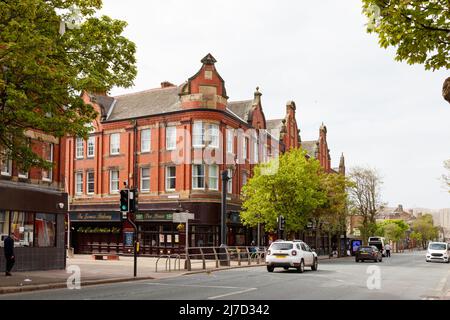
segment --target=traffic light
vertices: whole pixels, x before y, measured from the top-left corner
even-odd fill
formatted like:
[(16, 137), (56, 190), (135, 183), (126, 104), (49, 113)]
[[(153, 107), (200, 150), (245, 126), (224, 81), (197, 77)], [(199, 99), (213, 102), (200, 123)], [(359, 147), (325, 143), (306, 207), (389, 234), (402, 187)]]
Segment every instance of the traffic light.
[(123, 212), (129, 212), (129, 190), (125, 189), (120, 191), (120, 211)]
[(137, 210), (137, 201), (138, 196), (137, 189), (135, 188), (131, 190), (130, 189), (129, 196), (129, 212), (131, 213), (135, 213)]
[(285, 228), (285, 219), (281, 214), (278, 218), (278, 226), (279, 230), (284, 230)]

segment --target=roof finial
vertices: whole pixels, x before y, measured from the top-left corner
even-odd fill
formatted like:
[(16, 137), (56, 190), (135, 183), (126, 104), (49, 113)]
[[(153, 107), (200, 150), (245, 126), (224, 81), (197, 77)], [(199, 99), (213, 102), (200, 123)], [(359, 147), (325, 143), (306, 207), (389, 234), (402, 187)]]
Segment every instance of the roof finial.
[(253, 105), (257, 105), (261, 103), (261, 98), (259, 98), (263, 95), (261, 94), (263, 93), (259, 92), (259, 86), (257, 86), (256, 89), (255, 93), (254, 91), (254, 96)]
[(212, 65), (216, 62), (217, 62), (215, 58), (209, 53), (200, 61), (204, 64), (208, 65)]

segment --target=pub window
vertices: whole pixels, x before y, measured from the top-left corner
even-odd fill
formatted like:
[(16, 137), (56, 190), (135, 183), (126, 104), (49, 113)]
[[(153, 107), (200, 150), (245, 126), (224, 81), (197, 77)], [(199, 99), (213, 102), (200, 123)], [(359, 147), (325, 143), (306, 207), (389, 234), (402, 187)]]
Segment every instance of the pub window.
[(77, 195), (81, 195), (83, 192), (83, 173), (79, 172), (80, 173), (76, 173), (76, 193)]
[[(53, 144), (51, 143), (44, 143), (43, 146), (43, 158), (48, 162), (53, 165)], [(47, 181), (52, 181), (52, 178), (53, 168), (49, 168), (51, 169), (43, 169), (42, 172), (42, 180)]]
[(174, 126), (168, 126), (170, 127), (166, 127), (166, 150), (175, 150), (176, 146), (176, 127)]
[(12, 160), (5, 156), (0, 157), (1, 175), (6, 176), (11, 176), (12, 172)]
[(202, 147), (205, 145), (204, 136), (205, 136), (204, 123), (200, 121), (195, 121), (193, 127), (193, 136), (192, 143), (193, 147)]
[(215, 124), (209, 124), (208, 134), (209, 142), (209, 147), (215, 148), (219, 148), (219, 125)]
[(94, 194), (95, 192), (95, 176), (94, 171), (88, 171), (87, 174), (87, 180), (86, 182), (87, 186), (86, 191), (87, 189), (87, 194)]
[(18, 173), (18, 177), (24, 179), (28, 179), (29, 175), (28, 171), (21, 169), (19, 169)]
[(256, 131), (253, 138), (253, 151), (254, 153), (253, 160), (256, 165), (259, 161), (259, 150), (258, 137)]
[(232, 184), (233, 170), (231, 169), (227, 169), (228, 173), (228, 177), (229, 179), (227, 183), (227, 191), (228, 193), (232, 193), (233, 189), (232, 191), (233, 182)]
[(243, 186), (247, 183), (247, 179), (248, 177), (246, 172), (243, 172), (242, 175), (242, 186)]
[(245, 136), (243, 139), (243, 159), (247, 159), (248, 142), (248, 140)]
[(34, 217), (34, 214), (25, 212), (13, 211), (11, 215), (11, 234), (15, 236), (16, 242), (18, 246), (30, 247), (33, 246)]
[(166, 167), (166, 190), (169, 191), (174, 191), (176, 187), (176, 167), (174, 166), (168, 166), (170, 167)]
[(56, 214), (49, 214), (37, 213), (35, 220), (35, 247), (56, 247)]
[(9, 211), (0, 211), (0, 236), (5, 235), (9, 235), (9, 228), (10, 216)]
[(116, 155), (120, 153), (120, 134), (118, 133), (114, 133), (110, 135), (110, 154), (112, 155)]
[(192, 188), (195, 189), (204, 189), (205, 185), (205, 166), (203, 165), (192, 165)]
[(233, 145), (234, 139), (234, 130), (232, 129), (227, 129), (226, 133), (227, 139), (227, 153), (233, 153), (234, 151)]
[(93, 136), (88, 138), (87, 147), (87, 157), (89, 157), (90, 158), (95, 156), (95, 137)]
[(146, 129), (141, 131), (141, 152), (150, 152), (151, 150), (151, 133), (150, 129)]
[(150, 189), (150, 168), (141, 168), (141, 191), (149, 191)]
[(110, 193), (117, 193), (119, 190), (119, 171), (117, 170), (110, 170)]
[(209, 186), (208, 186), (210, 190), (218, 190), (219, 176), (219, 170), (218, 165), (210, 165), (208, 169), (209, 170), (208, 175), (209, 173)]
[(84, 142), (83, 138), (79, 137), (77, 137), (76, 140), (76, 158), (78, 159), (82, 159), (84, 156)]

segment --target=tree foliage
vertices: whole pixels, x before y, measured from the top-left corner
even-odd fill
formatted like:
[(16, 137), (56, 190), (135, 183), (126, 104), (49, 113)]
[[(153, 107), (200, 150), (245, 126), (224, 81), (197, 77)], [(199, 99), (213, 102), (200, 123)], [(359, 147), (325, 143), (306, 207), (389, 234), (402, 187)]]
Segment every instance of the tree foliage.
[(414, 235), (422, 244), (423, 248), (426, 248), (427, 243), (429, 240), (433, 240), (437, 238), (439, 229), (433, 225), (433, 216), (430, 214), (424, 214), (416, 219), (412, 224), (412, 229), (415, 235)]
[(314, 210), (326, 202), (326, 193), (321, 187), (320, 175), (321, 169), (319, 161), (305, 158), (305, 152), (298, 149), (293, 149), (276, 159), (272, 159), (269, 163), (258, 164), (254, 170), (254, 174), (243, 188), (243, 209), (241, 213), (241, 218), (244, 225), (255, 226), (259, 223), (264, 224), (266, 231), (273, 231), (277, 229), (277, 218), (281, 213), (285, 218), (287, 231), (297, 231), (303, 229)]
[(393, 220), (386, 220), (377, 223), (377, 235), (383, 236), (388, 240), (396, 242), (406, 238), (406, 231), (408, 231), (410, 227), (405, 221), (397, 219)]
[[(368, 18), (367, 29), (369, 33), (374, 32), (378, 34), (380, 46), (384, 48), (391, 46), (396, 47), (396, 55), (395, 59), (398, 61), (405, 61), (410, 64), (424, 64), (426, 70), (430, 69), (435, 70), (442, 68), (449, 69), (450, 65), (450, 2), (446, 0), (363, 0), (363, 11)], [(443, 82), (442, 94), (445, 100), (450, 103), (450, 77)]]
[(400, 61), (405, 61), (410, 64), (424, 64), (425, 68), (434, 70), (442, 68), (448, 69), (450, 66), (450, 2), (446, 0), (363, 0), (363, 10), (369, 20), (367, 27), (368, 32), (374, 32), (378, 34), (380, 47), (386, 48), (393, 45), (397, 48), (396, 55), (396, 59)]
[(106, 16), (98, 17), (94, 15), (102, 4), (101, 0), (2, 0), (0, 4), (0, 149), (25, 169), (34, 166), (49, 166), (46, 162), (32, 151), (27, 141), (27, 131), (34, 129), (56, 137), (67, 135), (86, 136), (89, 130), (87, 126), (96, 116), (94, 109), (89, 105), (84, 104), (81, 98), (81, 92), (106, 92), (114, 86), (130, 87), (136, 75), (135, 44), (122, 36), (126, 23)]
[(353, 185), (346, 177), (340, 174), (330, 174), (322, 171), (320, 178), (321, 190), (325, 191), (326, 198), (324, 203), (312, 212), (312, 218), (317, 226), (322, 226), (322, 230), (326, 232), (334, 232), (342, 230), (346, 225), (348, 199), (347, 194), (347, 189)]
[(359, 167), (355, 167), (350, 170), (349, 176), (352, 186), (348, 189), (349, 195), (349, 200), (350, 214), (357, 215), (362, 217), (362, 224), (360, 228), (363, 241), (367, 241), (368, 237), (376, 231), (376, 222), (375, 217), (382, 205), (380, 191), (380, 187), (382, 183), (381, 177), (375, 169)]

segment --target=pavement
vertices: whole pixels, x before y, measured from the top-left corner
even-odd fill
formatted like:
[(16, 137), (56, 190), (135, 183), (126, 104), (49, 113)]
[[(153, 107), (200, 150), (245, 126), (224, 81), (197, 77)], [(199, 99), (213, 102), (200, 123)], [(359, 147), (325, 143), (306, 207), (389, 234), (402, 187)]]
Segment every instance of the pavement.
[[(241, 265), (233, 260), (230, 267), (222, 267), (216, 268), (215, 261), (206, 261), (206, 270), (203, 270), (203, 265), (201, 260), (196, 260), (192, 261), (192, 271), (184, 270), (184, 260), (175, 261), (175, 259), (170, 259), (170, 264), (171, 272), (165, 270), (169, 267), (169, 261), (164, 258), (160, 259), (153, 257), (139, 257), (138, 261), (137, 278), (133, 277), (134, 267), (134, 257), (120, 256), (119, 260), (94, 260), (91, 255), (76, 255), (71, 258), (67, 258), (67, 270), (61, 270), (34, 271), (24, 272), (14, 272), (12, 277), (6, 277), (0, 274), (0, 294), (62, 288), (66, 288), (69, 277), (79, 270), (81, 278), (81, 285), (84, 286), (123, 282), (156, 279), (163, 279), (185, 275), (207, 272), (213, 272), (226, 269), (254, 267), (259, 265), (254, 260), (250, 266), (247, 261), (242, 261)], [(328, 256), (319, 256), (319, 260), (326, 260), (335, 259)], [(181, 270), (177, 270), (179, 265)], [(76, 282), (70, 280), (72, 284)], [(158, 263), (158, 269), (155, 268)]]
[(164, 300), (220, 300), (224, 299), (251, 300), (352, 300), (356, 299), (371, 300), (450, 300), (450, 264), (425, 262), (425, 251), (393, 254), (390, 258), (384, 258), (382, 263), (366, 262), (357, 264), (353, 257), (334, 259), (321, 259), (318, 272), (307, 269), (302, 275), (293, 270), (275, 269), (274, 273), (269, 273), (264, 266), (238, 269), (234, 268), (221, 271), (191, 274), (130, 282), (116, 283), (82, 287), (78, 290), (58, 289), (35, 292), (24, 292), (0, 295), (0, 299), (67, 300), (121, 300), (125, 299)]

